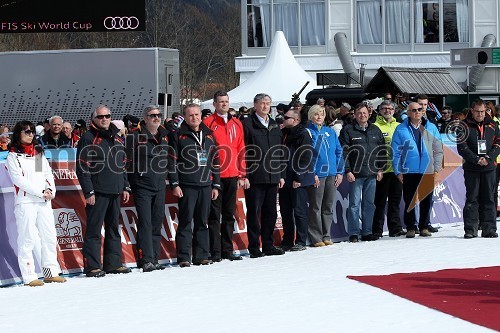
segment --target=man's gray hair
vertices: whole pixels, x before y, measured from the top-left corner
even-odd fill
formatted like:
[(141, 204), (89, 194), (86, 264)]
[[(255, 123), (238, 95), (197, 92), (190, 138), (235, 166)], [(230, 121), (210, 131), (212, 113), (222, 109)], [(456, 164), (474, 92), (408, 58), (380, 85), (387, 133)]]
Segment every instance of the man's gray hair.
[(142, 114), (144, 119), (145, 118), (148, 116), (148, 113), (154, 110), (159, 110), (159, 106), (157, 105), (150, 105), (146, 107), (144, 108), (146, 109), (144, 109)]
[(395, 103), (390, 100), (385, 100), (381, 102), (378, 107), (380, 109), (385, 106), (390, 106), (395, 109), (396, 108)]
[(94, 111), (93, 111), (91, 116), (93, 120), (97, 115), (97, 111), (103, 108), (110, 110), (106, 105), (101, 104), (96, 107), (95, 107)]
[(255, 103), (266, 98), (268, 98), (272, 101), (271, 97), (268, 94), (264, 93), (261, 93), (257, 94), (254, 98), (254, 103)]
[(62, 117), (58, 116), (59, 115), (55, 115), (49, 118), (49, 125), (53, 125), (52, 124), (55, 119), (60, 119), (62, 124), (63, 121)]

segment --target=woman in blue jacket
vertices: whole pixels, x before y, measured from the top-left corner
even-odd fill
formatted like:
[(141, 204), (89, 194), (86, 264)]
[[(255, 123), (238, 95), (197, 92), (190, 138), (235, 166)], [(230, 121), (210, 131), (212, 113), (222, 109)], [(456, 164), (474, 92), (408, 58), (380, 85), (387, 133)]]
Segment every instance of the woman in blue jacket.
[(342, 148), (334, 130), (323, 124), (325, 116), (325, 108), (318, 105), (315, 105), (310, 108), (308, 113), (309, 123), (307, 129), (311, 135), (314, 152), (313, 159), (315, 163), (314, 179), (316, 183), (308, 188), (309, 205), (308, 216), (308, 233), (311, 244), (316, 247), (324, 246), (333, 244), (329, 232), (333, 220), (334, 202), (336, 192), (338, 187), (342, 181), (344, 164), (342, 154)]

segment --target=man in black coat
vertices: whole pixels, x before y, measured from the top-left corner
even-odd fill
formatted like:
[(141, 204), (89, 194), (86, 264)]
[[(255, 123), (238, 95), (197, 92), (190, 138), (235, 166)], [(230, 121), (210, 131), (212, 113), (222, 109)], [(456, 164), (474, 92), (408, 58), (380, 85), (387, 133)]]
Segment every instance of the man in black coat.
[[(274, 246), (273, 232), (277, 218), (277, 189), (283, 187), (286, 169), (286, 156), (282, 144), (282, 134), (278, 124), (269, 116), (271, 100), (269, 95), (262, 93), (254, 97), (254, 111), (250, 117), (246, 118), (243, 122), (246, 150), (247, 177), (251, 187), (245, 190), (247, 213), (247, 222), (250, 257), (257, 258), (266, 255), (280, 255), (285, 254), (283, 250)], [(259, 248), (262, 239), (262, 252)]]
[(161, 124), (162, 114), (158, 106), (147, 106), (143, 112), (143, 120), (139, 123), (138, 130), (131, 135), (127, 136), (126, 142), (128, 178), (134, 195), (134, 201), (138, 215), (137, 230), (137, 237), (138, 267), (142, 267), (144, 273), (164, 269), (164, 265), (158, 263), (160, 253), (161, 233), (165, 211), (165, 182), (168, 172), (168, 164), (167, 160), (169, 148), (168, 143), (168, 131)]
[(377, 126), (369, 122), (369, 113), (365, 104), (360, 103), (354, 107), (354, 114), (355, 120), (350, 124), (343, 127), (340, 133), (339, 140), (344, 149), (346, 178), (350, 184), (349, 191), (348, 230), (350, 242), (357, 242), (360, 232), (359, 223), (360, 217), (362, 222), (361, 240), (366, 241), (373, 241), (379, 238), (372, 233), (372, 227), (375, 208), (374, 202), (376, 187), (376, 182), (382, 179), (385, 165), (384, 158), (386, 155), (385, 141), (381, 131)]
[(311, 135), (304, 127), (301, 123), (301, 116), (299, 110), (291, 109), (283, 115), (284, 122), (282, 131), (284, 139), (283, 143), (287, 149), (288, 162), (286, 172), (285, 184), (279, 191), (279, 196), (280, 210), (282, 218), (283, 232), (283, 238), (281, 244), (281, 248), (286, 251), (301, 251), (306, 249), (306, 244), (308, 232), (308, 195), (307, 188), (315, 183), (314, 173), (313, 152)]
[(56, 115), (49, 118), (49, 124), (50, 126), (48, 131), (39, 139), (41, 145), (45, 148), (49, 149), (68, 148), (72, 148), (71, 139), (62, 132), (63, 119), (59, 116)]
[[(207, 265), (213, 263), (209, 258), (209, 232), (207, 222), (210, 210), (211, 200), (216, 200), (219, 194), (220, 187), (219, 162), (216, 143), (211, 130), (201, 122), (201, 110), (198, 104), (189, 104), (184, 109), (184, 120), (180, 125), (178, 130), (170, 133), (169, 138), (170, 151), (168, 161), (171, 171), (168, 176), (173, 195), (179, 198), (178, 204), (179, 208), (178, 225), (176, 235), (177, 261), (180, 267), (190, 267), (191, 261), (195, 265)], [(192, 222), (194, 226), (193, 231), (191, 226)]]
[[(109, 108), (103, 105), (99, 105), (92, 114), (92, 122), (90, 128), (79, 141), (77, 149), (77, 156), (76, 171), (86, 202), (86, 208), (87, 222), (83, 245), (84, 271), (88, 277), (101, 277), (108, 273), (129, 273), (130, 269), (123, 266), (121, 260), (122, 254), (121, 239), (119, 231), (120, 196), (123, 195), (123, 202), (128, 202), (130, 189), (125, 170), (126, 157), (123, 145), (117, 137), (119, 131), (117, 127), (111, 123), (111, 114)], [(101, 232), (103, 221), (105, 229), (104, 252), (104, 260), (101, 268)]]
[(486, 116), (486, 107), (484, 101), (478, 100), (473, 103), (472, 110), (467, 116), (464, 121), (466, 128), (459, 128), (457, 135), (458, 138), (464, 138), (464, 140), (458, 142), (457, 147), (459, 153), (464, 159), (463, 167), (466, 191), (466, 199), (465, 206), (463, 210), (465, 235), (464, 233), (464, 238), (469, 239), (477, 237), (478, 228), (481, 224), (482, 233), (481, 237), (494, 238), (498, 237), (496, 223), (496, 209), (494, 197), (496, 193), (496, 165), (495, 163), (497, 156), (500, 152), (500, 132), (495, 122), (488, 116)]

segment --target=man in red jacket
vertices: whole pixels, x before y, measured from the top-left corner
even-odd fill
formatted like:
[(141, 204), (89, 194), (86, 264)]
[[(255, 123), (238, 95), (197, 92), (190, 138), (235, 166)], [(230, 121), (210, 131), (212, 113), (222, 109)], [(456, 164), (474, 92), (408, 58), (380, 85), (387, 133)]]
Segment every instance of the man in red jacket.
[(232, 237), (234, 230), (234, 214), (236, 206), (236, 196), (237, 188), (243, 187), (245, 189), (249, 188), (250, 184), (246, 177), (245, 150), (243, 127), (239, 120), (229, 114), (229, 98), (226, 92), (222, 91), (217, 91), (214, 95), (214, 102), (215, 112), (211, 115), (203, 120), (204, 125), (211, 129), (217, 143), (220, 161), (221, 192), (216, 200), (212, 200), (208, 224), (210, 239), (210, 248), (211, 258), (213, 262), (218, 262), (223, 259), (234, 260), (240, 260), (243, 258), (234, 254), (233, 249)]

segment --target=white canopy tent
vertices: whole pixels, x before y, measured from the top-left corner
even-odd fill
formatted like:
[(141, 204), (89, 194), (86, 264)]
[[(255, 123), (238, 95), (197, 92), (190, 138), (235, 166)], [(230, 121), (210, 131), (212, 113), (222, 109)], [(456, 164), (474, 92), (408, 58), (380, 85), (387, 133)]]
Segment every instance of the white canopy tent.
[[(253, 97), (259, 93), (265, 93), (271, 96), (273, 106), (281, 103), (288, 104), (291, 100), (293, 94), (298, 92), (308, 80), (309, 83), (300, 96), (303, 101), (306, 94), (313, 89), (319, 88), (315, 79), (305, 72), (295, 59), (290, 49), (282, 31), (276, 31), (272, 44), (264, 61), (257, 71), (239, 86), (228, 92), (230, 106), (236, 109), (242, 106), (253, 107)], [(202, 108), (209, 108), (213, 109), (212, 100), (209, 100), (202, 103)]]

